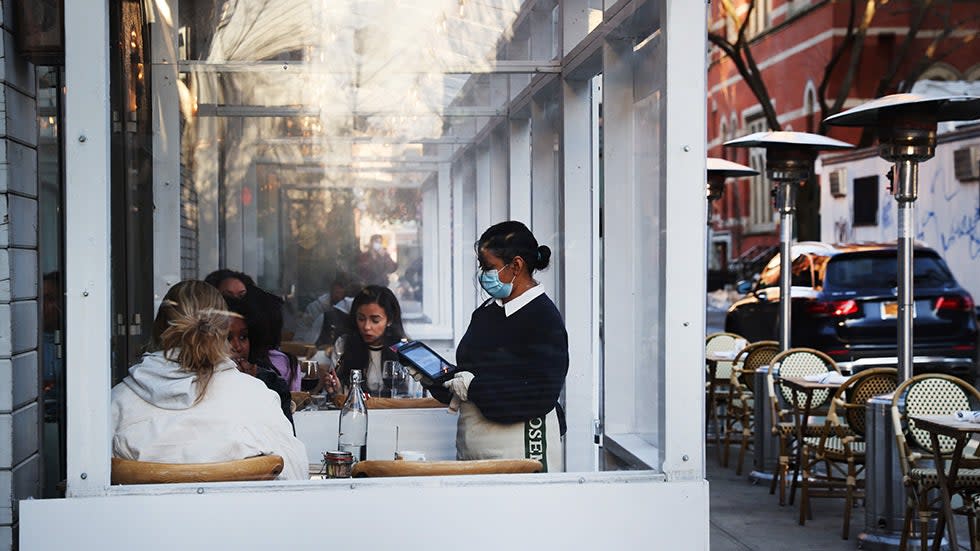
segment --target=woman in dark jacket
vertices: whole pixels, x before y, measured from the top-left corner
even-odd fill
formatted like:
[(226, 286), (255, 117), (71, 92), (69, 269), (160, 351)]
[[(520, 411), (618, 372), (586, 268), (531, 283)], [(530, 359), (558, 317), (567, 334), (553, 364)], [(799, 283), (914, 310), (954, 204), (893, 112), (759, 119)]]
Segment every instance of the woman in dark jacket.
[(473, 312), (469, 326), (458, 346), (456, 357), (459, 372), (441, 388), (430, 388), (434, 397), (450, 404), (451, 409), (458, 407), (457, 459), (531, 458), (540, 460), (548, 471), (562, 471), (560, 436), (564, 433), (564, 416), (558, 401), (569, 365), (567, 335), (559, 310), (531, 274), (550, 265), (551, 249), (539, 244), (528, 228), (520, 222), (510, 221), (494, 225), (486, 230), (475, 245), (480, 264), (480, 284), (491, 298)]
[(341, 383), (349, 389), (350, 383), (350, 374), (352, 369), (361, 369), (365, 391), (376, 396), (385, 396), (391, 389), (384, 384), (382, 377), (383, 362), (389, 360), (398, 361), (398, 356), (388, 347), (406, 338), (402, 322), (400, 304), (391, 290), (383, 286), (369, 285), (356, 294), (352, 303), (350, 313), (350, 325), (356, 329), (345, 336), (340, 337), (335, 345), (340, 354), (340, 360), (336, 371)]

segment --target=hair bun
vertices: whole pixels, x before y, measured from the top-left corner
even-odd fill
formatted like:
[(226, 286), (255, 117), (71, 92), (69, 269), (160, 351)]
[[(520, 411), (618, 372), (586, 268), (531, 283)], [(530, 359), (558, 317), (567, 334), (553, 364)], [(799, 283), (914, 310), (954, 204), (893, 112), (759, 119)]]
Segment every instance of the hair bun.
[(552, 253), (550, 248), (544, 245), (540, 245), (537, 250), (537, 254), (536, 269), (540, 270), (548, 267)]

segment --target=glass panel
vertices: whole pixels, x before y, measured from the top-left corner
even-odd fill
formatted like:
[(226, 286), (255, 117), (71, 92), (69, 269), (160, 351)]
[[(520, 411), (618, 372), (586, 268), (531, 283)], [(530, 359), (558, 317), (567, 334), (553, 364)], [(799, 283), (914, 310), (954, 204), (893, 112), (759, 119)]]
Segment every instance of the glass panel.
[[(660, 229), (665, 227), (663, 174), (665, 167), (663, 156), (665, 122), (662, 115), (665, 104), (664, 68), (654, 63), (662, 54), (664, 44), (658, 31), (638, 44), (634, 51), (634, 172), (638, 177), (635, 183), (636, 203), (637, 236), (662, 236)], [(638, 345), (636, 397), (635, 432), (650, 445), (662, 450), (661, 410), (662, 402), (657, 395), (662, 389), (664, 359), (663, 316), (664, 303), (662, 274), (655, 273), (655, 267), (664, 265), (664, 238), (645, 239), (641, 237), (635, 240), (635, 263), (640, 269), (637, 280), (637, 295), (645, 298), (636, 305), (635, 341)]]
[(47, 498), (63, 496), (57, 484), (66, 478), (65, 450), (66, 434), (66, 389), (64, 349), (64, 313), (63, 208), (64, 195), (63, 176), (63, 162), (60, 130), (63, 124), (62, 98), (63, 71), (58, 67), (37, 67), (38, 140), (37, 160), (39, 188), (39, 254), (42, 277), (42, 293), (40, 362), (42, 367), (43, 419), (41, 448), (43, 459), (42, 495)]
[[(208, 2), (180, 2), (180, 75), (183, 124), (182, 170), (194, 183), (200, 223), (196, 261), (201, 276), (218, 267), (242, 269), (264, 287), (288, 298), (287, 332), (309, 343), (317, 340), (317, 320), (335, 279), (356, 286), (367, 283), (383, 284), (396, 291), (409, 323), (448, 326), (448, 309), (422, 288), (427, 284), (448, 288), (448, 274), (426, 278), (425, 266), (435, 269), (445, 251), (427, 249), (440, 229), (448, 230), (449, 206), (439, 203), (440, 167), (449, 164), (453, 153), (467, 146), (488, 123), (507, 113), (506, 102), (529, 81), (531, 38), (507, 43), (512, 26), (530, 24), (528, 15), (518, 22), (521, 1), (388, 3), (343, 2), (324, 6), (296, 1), (285, 7), (247, 1), (217, 9)], [(373, 236), (380, 236), (380, 252), (370, 254)]]
[[(473, 242), (490, 225), (512, 217), (527, 223), (539, 241), (555, 251), (550, 269), (534, 276), (561, 310), (581, 298), (564, 294), (564, 277), (590, 278), (590, 274), (566, 274), (563, 259), (582, 254), (630, 275), (610, 286), (600, 279), (593, 292), (627, 283), (635, 298), (597, 308), (607, 321), (616, 317), (617, 333), (600, 334), (598, 318), (588, 322), (606, 349), (631, 350), (625, 357), (600, 357), (616, 386), (603, 379), (602, 404), (572, 403), (571, 408), (614, 407), (611, 426), (653, 448), (663, 450), (664, 321), (665, 193), (665, 44), (653, 6), (637, 12), (615, 36), (635, 36), (633, 45), (620, 40), (594, 56), (617, 66), (595, 79), (592, 97), (571, 97), (556, 72), (561, 13), (555, 2), (448, 0), (440, 2), (264, 2), (257, 0), (223, 3), (184, 0), (178, 8), (178, 61), (152, 64), (158, 80), (151, 89), (161, 108), (150, 117), (138, 100), (128, 145), (113, 152), (133, 170), (113, 173), (115, 210), (128, 209), (114, 238), (114, 262), (126, 272), (116, 287), (131, 302), (151, 296), (133, 280), (143, 276), (159, 289), (165, 273), (201, 279), (219, 267), (243, 271), (261, 287), (285, 300), (283, 335), (303, 357), (335, 342), (322, 331), (332, 307), (367, 284), (384, 285), (396, 293), (409, 336), (425, 335), (434, 349), (452, 359), (473, 310), (488, 298), (476, 282)], [(578, 209), (609, 207), (619, 227), (597, 253), (589, 240), (564, 240), (563, 227), (592, 222), (569, 218), (563, 176), (570, 160), (562, 158), (569, 102), (584, 101), (594, 136), (574, 137), (593, 165), (604, 162), (603, 142), (616, 160), (592, 171), (598, 204), (578, 198)], [(179, 201), (145, 216), (147, 192), (165, 195), (179, 169)], [(114, 66), (120, 89), (143, 99), (140, 73), (124, 62)], [(121, 317), (119, 333), (146, 343), (150, 331), (131, 332), (152, 319), (152, 314), (140, 322)], [(178, 250), (180, 267), (154, 265), (154, 252)], [(174, 137), (153, 127), (153, 148), (145, 147), (149, 120), (179, 132), (179, 144), (169, 143)], [(590, 2), (590, 30), (602, 19), (603, 1)], [(615, 171), (616, 190), (602, 186), (606, 167)], [(177, 91), (172, 96), (165, 83), (169, 74), (177, 75)], [(134, 349), (115, 342), (120, 362)], [(332, 448), (329, 433), (311, 453)], [(657, 466), (656, 454), (642, 460)]]

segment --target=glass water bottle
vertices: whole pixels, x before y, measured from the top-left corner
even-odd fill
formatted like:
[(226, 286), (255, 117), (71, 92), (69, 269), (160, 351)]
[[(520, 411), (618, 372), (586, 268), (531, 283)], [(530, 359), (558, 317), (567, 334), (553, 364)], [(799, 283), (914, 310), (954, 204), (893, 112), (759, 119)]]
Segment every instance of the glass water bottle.
[(368, 411), (364, 402), (363, 392), (361, 386), (362, 379), (361, 370), (353, 369), (351, 373), (351, 388), (340, 414), (339, 420), (338, 443), (338, 450), (350, 452), (355, 460), (365, 460), (367, 456)]

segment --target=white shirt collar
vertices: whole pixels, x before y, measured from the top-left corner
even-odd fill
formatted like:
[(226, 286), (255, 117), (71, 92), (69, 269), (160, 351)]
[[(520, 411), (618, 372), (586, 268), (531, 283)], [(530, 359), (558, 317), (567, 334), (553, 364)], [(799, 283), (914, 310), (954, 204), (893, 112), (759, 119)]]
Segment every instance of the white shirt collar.
[(495, 299), (494, 301), (498, 306), (502, 306), (504, 308), (505, 316), (508, 317), (522, 308), (534, 299), (546, 292), (541, 284), (537, 284), (529, 289), (519, 296), (504, 304), (501, 299)]

